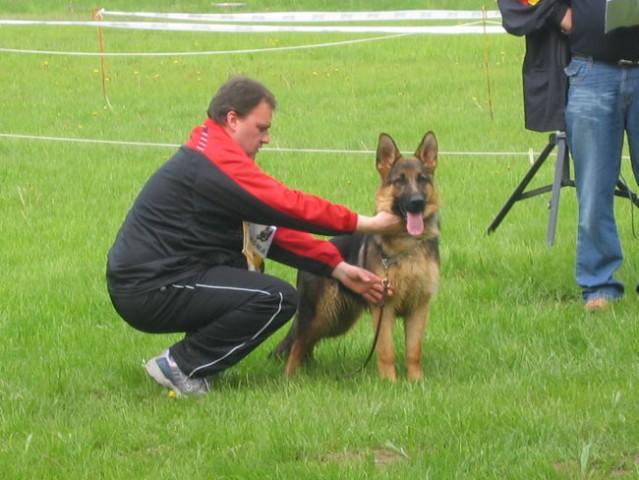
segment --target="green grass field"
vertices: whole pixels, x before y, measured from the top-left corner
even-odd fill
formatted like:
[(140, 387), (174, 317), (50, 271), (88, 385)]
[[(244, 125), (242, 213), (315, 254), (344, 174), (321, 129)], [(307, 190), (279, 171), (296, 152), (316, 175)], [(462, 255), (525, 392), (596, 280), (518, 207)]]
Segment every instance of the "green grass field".
[[(96, 27), (0, 26), (0, 262), (0, 478), (5, 479), (628, 479), (639, 478), (639, 373), (636, 281), (639, 277), (638, 242), (634, 231), (639, 215), (626, 200), (617, 200), (618, 225), (627, 258), (617, 276), (627, 284), (627, 295), (610, 310), (594, 315), (585, 313), (573, 277), (576, 222), (575, 191), (563, 188), (555, 246), (547, 247), (548, 195), (517, 203), (496, 232), (488, 237), (485, 230), (530, 166), (527, 152), (543, 149), (548, 136), (524, 130), (521, 93), (522, 39), (504, 35), (417, 35), (394, 37), (377, 34), (225, 33), (163, 32), (103, 29), (105, 53), (173, 53), (169, 55), (104, 57), (106, 99), (99, 56), (7, 51), (100, 52)], [(202, 121), (212, 94), (230, 74), (245, 74), (261, 80), (279, 97), (271, 144), (257, 159), (264, 169), (287, 184), (345, 204), (363, 213), (372, 213), (377, 178), (373, 153), (380, 132), (390, 133), (403, 151), (413, 151), (427, 129), (436, 132), (441, 147), (437, 174), (442, 216), (442, 279), (424, 341), (424, 382), (390, 384), (378, 379), (373, 363), (357, 376), (346, 376), (365, 359), (374, 335), (367, 317), (347, 336), (318, 346), (315, 363), (290, 382), (283, 377), (283, 366), (265, 357), (286, 332), (280, 331), (242, 363), (224, 374), (206, 398), (174, 399), (147, 378), (140, 364), (180, 337), (144, 335), (125, 325), (110, 305), (104, 281), (105, 255), (132, 201), (146, 179)], [(0, 0), (0, 19), (89, 20), (94, 5)], [(372, 10), (364, 0), (257, 0), (233, 12)], [(118, 2), (105, 6), (109, 10), (170, 11), (216, 13), (217, 7), (193, 0)], [(375, 1), (375, 10), (427, 8), (496, 9), (494, 1), (406, 1)], [(537, 174), (533, 187), (552, 182), (554, 160)], [(268, 271), (294, 282), (294, 270), (269, 262)], [(403, 357), (403, 333), (399, 322), (395, 337), (400, 362)], [(628, 161), (623, 173), (634, 189)], [(219, 52), (190, 56), (184, 52)]]

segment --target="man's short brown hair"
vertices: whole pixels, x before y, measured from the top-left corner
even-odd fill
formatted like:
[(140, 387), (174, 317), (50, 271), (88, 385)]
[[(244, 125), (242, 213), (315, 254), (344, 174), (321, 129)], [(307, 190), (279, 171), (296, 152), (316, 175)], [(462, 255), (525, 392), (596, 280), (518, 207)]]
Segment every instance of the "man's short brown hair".
[(261, 83), (246, 77), (233, 77), (221, 86), (211, 101), (208, 110), (208, 115), (212, 120), (221, 125), (226, 124), (226, 117), (229, 112), (233, 111), (237, 113), (240, 118), (245, 116), (263, 101), (266, 101), (275, 111), (277, 104), (274, 95)]

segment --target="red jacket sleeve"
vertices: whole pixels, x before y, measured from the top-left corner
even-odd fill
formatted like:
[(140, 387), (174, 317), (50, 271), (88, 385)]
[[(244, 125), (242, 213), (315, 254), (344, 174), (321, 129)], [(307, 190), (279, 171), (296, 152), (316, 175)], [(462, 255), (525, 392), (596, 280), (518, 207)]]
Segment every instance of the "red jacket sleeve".
[(357, 214), (344, 206), (330, 202), (317, 196), (290, 189), (277, 180), (266, 174), (228, 135), (221, 126), (208, 119), (203, 126), (195, 129), (187, 146), (196, 149), (206, 156), (223, 177), (214, 181), (215, 187), (210, 193), (218, 201), (224, 201), (229, 211), (243, 220), (256, 223), (274, 225), (325, 235), (334, 235), (354, 232), (357, 224)]
[(305, 232), (298, 231), (280, 227), (276, 232), (274, 239), (267, 257), (290, 266), (324, 276), (330, 276), (333, 270), (337, 264), (344, 260), (336, 246), (330, 242), (326, 240), (316, 238)]
[(203, 125), (194, 129), (186, 147), (199, 153), (209, 162), (210, 168), (201, 169), (194, 173), (196, 185), (195, 189), (202, 198), (202, 204), (213, 218), (225, 217), (229, 226), (246, 222), (277, 226), (277, 230), (267, 257), (297, 268), (328, 277), (336, 265), (343, 260), (339, 250), (328, 241), (316, 238), (311, 234), (338, 235), (355, 232), (359, 215), (346, 207), (306, 193), (291, 189), (265, 173), (218, 124), (208, 119)]

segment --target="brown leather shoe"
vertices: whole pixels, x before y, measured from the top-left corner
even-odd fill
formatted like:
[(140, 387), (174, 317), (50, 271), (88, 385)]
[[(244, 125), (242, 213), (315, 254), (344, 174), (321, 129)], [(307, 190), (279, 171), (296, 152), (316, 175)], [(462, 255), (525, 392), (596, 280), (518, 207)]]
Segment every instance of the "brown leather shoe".
[(588, 311), (593, 312), (600, 311), (605, 309), (611, 304), (610, 300), (603, 298), (594, 298), (585, 303), (584, 309)]

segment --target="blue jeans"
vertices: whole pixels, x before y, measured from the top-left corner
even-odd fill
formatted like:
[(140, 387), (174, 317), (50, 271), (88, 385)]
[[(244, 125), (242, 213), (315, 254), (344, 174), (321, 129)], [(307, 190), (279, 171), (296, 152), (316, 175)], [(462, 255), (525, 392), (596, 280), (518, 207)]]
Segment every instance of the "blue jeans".
[(618, 299), (624, 294), (624, 284), (613, 277), (622, 262), (623, 256), (614, 215), (614, 192), (620, 173), (624, 133), (627, 134), (635, 179), (639, 179), (639, 67), (621, 67), (580, 58), (574, 58), (565, 70), (569, 78), (569, 89), (566, 113), (567, 138), (574, 165), (576, 186), (579, 208), (576, 261), (576, 282), (581, 288), (584, 302), (594, 298)]

